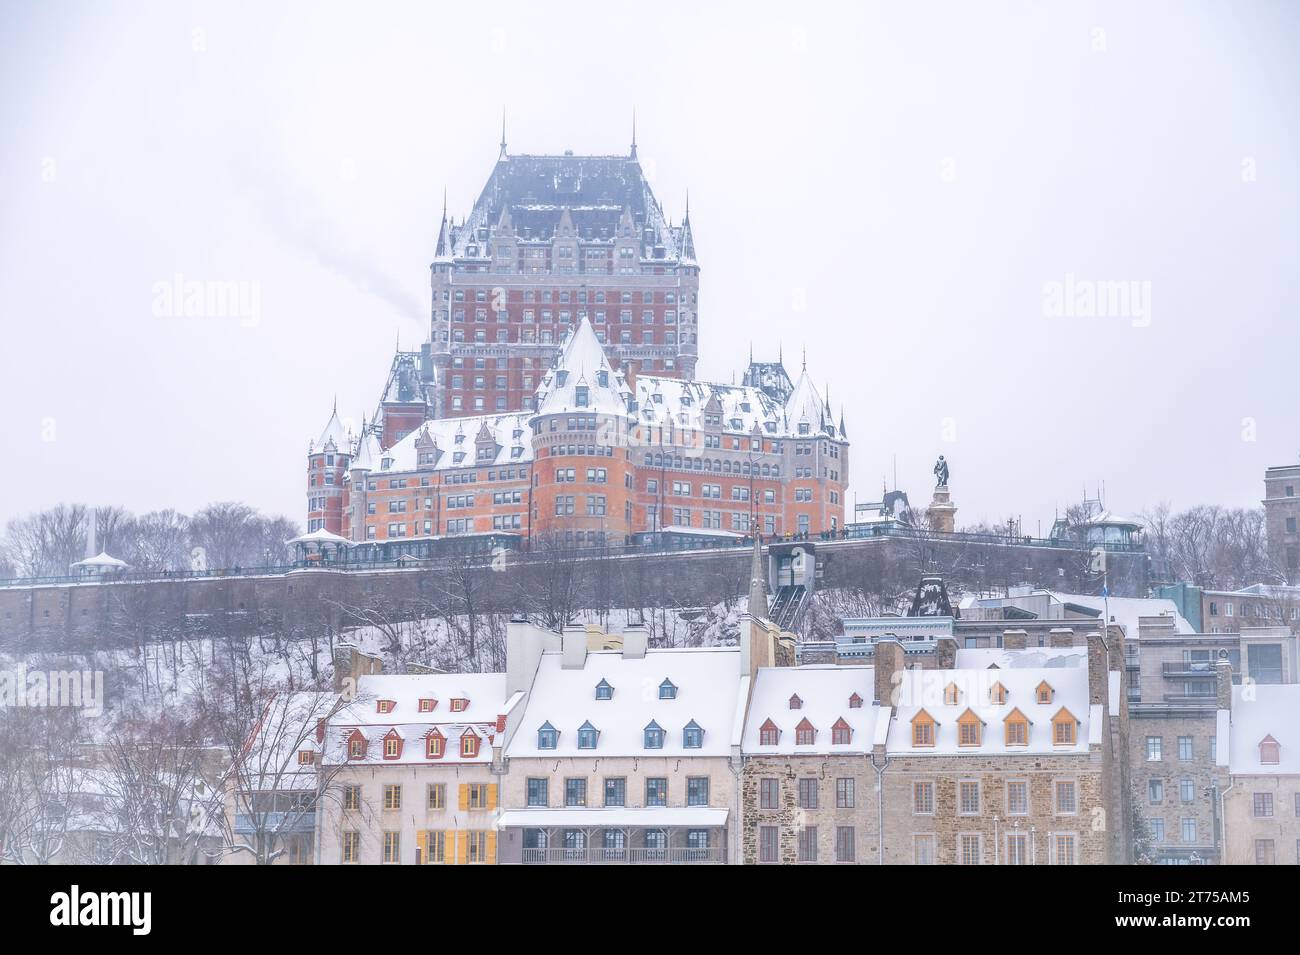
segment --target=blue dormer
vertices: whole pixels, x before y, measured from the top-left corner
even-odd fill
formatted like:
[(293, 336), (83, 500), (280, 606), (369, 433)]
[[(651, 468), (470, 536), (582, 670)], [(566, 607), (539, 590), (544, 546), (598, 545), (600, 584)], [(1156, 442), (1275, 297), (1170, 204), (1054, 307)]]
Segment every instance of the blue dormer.
[(597, 383), (599, 387), (604, 388), (609, 387), (609, 378), (608, 371), (604, 370), (597, 371)]
[(646, 749), (662, 749), (664, 744), (664, 730), (653, 720), (644, 728), (644, 744)]
[(578, 729), (578, 749), (596, 749), (599, 732), (588, 720)]
[(596, 685), (595, 692), (595, 698), (598, 700), (612, 700), (613, 688), (604, 678)]
[(589, 388), (585, 385), (579, 385), (575, 387), (575, 407), (587, 407), (589, 404)]
[(659, 687), (659, 699), (664, 700), (668, 700), (675, 699), (677, 695), (677, 687), (666, 677)]
[(556, 381), (557, 387), (564, 387), (567, 381), (568, 374), (567, 370), (561, 370), (556, 371)]
[(703, 735), (703, 730), (693, 719), (684, 727), (683, 734), (683, 747), (689, 749), (697, 749), (702, 747)]
[(558, 738), (558, 731), (547, 721), (538, 729), (538, 749), (547, 750), (553, 750), (557, 748)]

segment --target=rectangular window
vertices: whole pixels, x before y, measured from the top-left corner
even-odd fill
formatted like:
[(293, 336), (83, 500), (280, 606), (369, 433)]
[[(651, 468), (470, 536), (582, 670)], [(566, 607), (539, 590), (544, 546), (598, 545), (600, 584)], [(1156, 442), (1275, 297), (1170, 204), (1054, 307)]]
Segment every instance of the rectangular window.
[(430, 784), (428, 787), (428, 793), (427, 808), (431, 810), (442, 810), (446, 806), (445, 797), (445, 784)]
[(424, 832), (424, 855), (422, 860), (425, 864), (445, 862), (445, 841), (446, 833), (442, 831), (431, 831)]
[(766, 810), (774, 810), (779, 808), (779, 779), (771, 777), (760, 778), (760, 808)]
[(850, 826), (839, 826), (836, 830), (836, 861), (842, 863), (851, 863), (855, 861), (855, 829)]
[(774, 826), (764, 826), (760, 828), (759, 849), (759, 863), (778, 863), (778, 848), (779, 828)]
[(798, 783), (798, 807), (802, 809), (818, 809), (819, 780), (815, 778), (799, 778)]
[(981, 810), (980, 782), (976, 781), (962, 781), (958, 783), (959, 811), (961, 815), (978, 815)]
[(1006, 865), (1028, 865), (1028, 836), (1024, 833), (1008, 833), (1006, 839)]
[(1272, 817), (1274, 814), (1274, 809), (1273, 794), (1268, 792), (1262, 792), (1253, 794), (1253, 813), (1254, 817), (1259, 818)]
[(358, 831), (349, 830), (343, 832), (342, 859), (343, 863), (355, 863), (359, 861), (360, 834)]
[(1013, 780), (1007, 782), (1007, 811), (1009, 815), (1023, 816), (1029, 814), (1029, 793), (1028, 782), (1023, 780)]
[(1052, 838), (1051, 844), (1052, 850), (1052, 864), (1059, 865), (1076, 865), (1076, 836), (1072, 833), (1055, 833)]
[(817, 861), (817, 826), (806, 826), (798, 832), (798, 861), (814, 863)]
[(707, 806), (709, 802), (709, 777), (687, 777), (687, 806)]
[(913, 811), (914, 815), (929, 815), (934, 813), (934, 782), (925, 781), (913, 783), (914, 797), (913, 801), (914, 805)]
[(344, 810), (355, 811), (359, 810), (361, 800), (360, 796), (361, 790), (361, 786), (354, 784), (346, 784), (343, 788), (343, 806)]
[(1077, 800), (1076, 785), (1074, 781), (1056, 781), (1054, 788), (1055, 792), (1056, 814), (1061, 815), (1071, 815), (1077, 813)]
[(982, 835), (966, 833), (958, 836), (958, 865), (980, 865), (982, 861)]
[(667, 806), (668, 797), (668, 779), (659, 777), (652, 777), (646, 779), (646, 791), (645, 806), (650, 807)]
[(1272, 865), (1276, 864), (1276, 853), (1274, 840), (1270, 839), (1257, 839), (1255, 842), (1255, 865)]
[(565, 806), (570, 807), (586, 807), (586, 795), (587, 779), (579, 777), (565, 778)]
[(1162, 737), (1156, 736), (1147, 736), (1146, 742), (1147, 761), (1161, 761), (1162, 757)]
[(604, 806), (609, 807), (624, 807), (626, 803), (626, 779), (622, 777), (607, 777), (604, 782)]
[(527, 807), (548, 807), (548, 789), (549, 779), (545, 777), (532, 777), (527, 779), (526, 786)]
[(919, 865), (932, 865), (936, 863), (935, 838), (932, 834), (920, 834), (913, 837), (913, 863)]
[(836, 781), (836, 808), (855, 808), (855, 780), (852, 778), (838, 778)]
[(1178, 736), (1179, 758), (1180, 761), (1191, 761), (1194, 757), (1194, 750), (1193, 737), (1189, 736)]
[(400, 833), (395, 831), (385, 831), (383, 834), (383, 862), (386, 864), (395, 864), (400, 862)]
[(401, 784), (386, 784), (383, 789), (383, 806), (385, 810), (399, 810), (401, 807)]
[(1191, 817), (1185, 817), (1181, 819), (1181, 837), (1184, 844), (1195, 844), (1197, 841), (1197, 822), (1195, 818)]

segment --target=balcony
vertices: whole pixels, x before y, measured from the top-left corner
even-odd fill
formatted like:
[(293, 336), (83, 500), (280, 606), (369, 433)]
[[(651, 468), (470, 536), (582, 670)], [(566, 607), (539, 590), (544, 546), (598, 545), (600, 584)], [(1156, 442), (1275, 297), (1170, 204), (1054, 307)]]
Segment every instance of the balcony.
[(1201, 661), (1167, 661), (1162, 663), (1162, 676), (1169, 678), (1214, 678), (1216, 674), (1215, 663), (1211, 661)]
[(701, 848), (678, 846), (662, 848), (606, 848), (599, 846), (588, 846), (584, 848), (526, 848), (522, 850), (522, 863), (528, 864), (726, 864), (725, 851), (720, 845)]
[(237, 834), (246, 835), (260, 832), (268, 834), (309, 833), (314, 832), (316, 819), (314, 812), (273, 811), (260, 814), (261, 825), (258, 824), (258, 814), (244, 813), (235, 813), (234, 818), (233, 831)]

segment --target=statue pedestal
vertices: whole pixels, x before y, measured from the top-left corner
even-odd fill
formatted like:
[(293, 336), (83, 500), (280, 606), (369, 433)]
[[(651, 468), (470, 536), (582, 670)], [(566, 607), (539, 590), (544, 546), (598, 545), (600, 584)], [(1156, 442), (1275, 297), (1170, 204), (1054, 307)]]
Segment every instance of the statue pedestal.
[(929, 526), (932, 531), (943, 533), (953, 533), (955, 529), (955, 515), (957, 508), (951, 501), (949, 491), (946, 486), (937, 486), (934, 490), (932, 500), (929, 506), (927, 514)]

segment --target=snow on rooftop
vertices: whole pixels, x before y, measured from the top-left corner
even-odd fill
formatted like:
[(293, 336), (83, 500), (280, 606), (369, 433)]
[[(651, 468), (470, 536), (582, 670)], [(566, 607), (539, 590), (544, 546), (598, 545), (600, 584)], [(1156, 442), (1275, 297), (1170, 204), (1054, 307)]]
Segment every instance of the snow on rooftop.
[[(564, 669), (561, 652), (549, 651), (542, 656), (527, 707), (506, 755), (513, 757), (589, 756), (596, 758), (615, 756), (729, 756), (740, 685), (740, 651), (735, 648), (695, 648), (691, 649), (649, 649), (642, 658), (626, 658), (621, 651), (589, 651), (581, 668)], [(646, 749), (644, 731), (653, 720), (665, 732), (662, 749)], [(589, 722), (598, 732), (596, 749), (579, 749), (578, 728)], [(685, 748), (683, 730), (693, 720), (703, 731), (701, 748)], [(539, 749), (539, 729), (548, 723), (559, 733), (555, 749)], [(595, 687), (603, 678), (613, 689), (611, 700), (597, 700)], [(663, 698), (660, 691), (666, 681), (676, 688), (674, 698)]]
[[(1230, 773), (1254, 775), (1300, 775), (1300, 684), (1265, 685), (1255, 684), (1250, 686), (1233, 686), (1229, 729), (1228, 764)], [(1269, 737), (1277, 742), (1279, 761), (1275, 764), (1263, 762), (1260, 743)]]
[[(871, 752), (880, 707), (874, 706), (874, 667), (866, 666), (809, 665), (800, 667), (760, 668), (758, 672), (745, 723), (742, 748), (746, 755), (780, 754), (784, 755), (856, 753)], [(796, 727), (806, 719), (816, 731), (811, 744), (798, 745)], [(780, 731), (776, 745), (762, 745), (761, 729), (770, 719)], [(847, 743), (835, 744), (832, 729), (841, 719), (852, 732)], [(798, 697), (799, 708), (790, 708), (791, 697)], [(856, 707), (851, 701), (855, 694), (859, 700)]]

